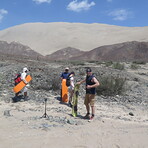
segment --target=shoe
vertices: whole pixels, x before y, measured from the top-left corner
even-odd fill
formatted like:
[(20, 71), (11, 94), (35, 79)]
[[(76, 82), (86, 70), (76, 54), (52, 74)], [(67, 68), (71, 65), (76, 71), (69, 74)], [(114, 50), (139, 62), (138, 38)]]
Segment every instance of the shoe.
[(27, 95), (26, 97), (25, 95), (24, 100), (25, 101), (26, 101), (30, 100)]
[(89, 119), (90, 121), (90, 114), (88, 112), (84, 117), (84, 119)]
[(72, 108), (72, 105), (70, 101), (68, 104), (68, 106)]
[(94, 120), (94, 116), (91, 116), (89, 120), (89, 122), (93, 121)]

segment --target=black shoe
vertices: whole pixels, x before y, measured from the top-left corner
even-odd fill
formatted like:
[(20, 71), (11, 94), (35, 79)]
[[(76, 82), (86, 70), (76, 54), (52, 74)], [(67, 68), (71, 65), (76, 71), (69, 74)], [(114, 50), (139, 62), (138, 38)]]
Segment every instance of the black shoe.
[(68, 106), (72, 108), (72, 105), (70, 101), (68, 104)]
[(26, 101), (30, 100), (27, 95), (26, 97), (25, 95), (24, 100), (25, 101)]
[(90, 120), (90, 113), (88, 113), (82, 118)]

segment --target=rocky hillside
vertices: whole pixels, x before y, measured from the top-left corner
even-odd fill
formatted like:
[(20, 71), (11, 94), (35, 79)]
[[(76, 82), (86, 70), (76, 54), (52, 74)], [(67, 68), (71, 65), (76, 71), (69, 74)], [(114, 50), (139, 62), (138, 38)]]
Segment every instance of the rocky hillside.
[(102, 46), (86, 52), (81, 52), (78, 50), (71, 48), (60, 50), (48, 56), (49, 59), (52, 60), (77, 60), (82, 61), (80, 60), (93, 61), (139, 61), (137, 60), (144, 61), (148, 61), (148, 42), (138, 42), (134, 41), (132, 42), (127, 42), (116, 44), (104, 46)]
[(21, 59), (28, 58), (32, 59), (56, 61), (66, 61), (64, 60), (71, 61), (118, 61), (148, 61), (148, 42), (136, 42), (138, 41), (126, 42), (117, 44), (102, 46), (89, 51), (82, 51), (78, 49), (70, 47), (69, 47), (62, 49), (59, 50), (49, 55), (45, 56), (42, 55), (36, 52), (29, 47), (16, 42), (7, 43), (6, 41), (0, 41), (0, 57), (1, 59), (4, 58), (10, 59), (18, 57)]
[(68, 48), (61, 49), (51, 54), (46, 56), (47, 59), (52, 60), (56, 60), (54, 61), (59, 60), (68, 60), (76, 56), (80, 56), (84, 53), (86, 52), (82, 51), (79, 51), (81, 50), (70, 47), (66, 47)]
[(80, 56), (77, 56), (71, 59), (82, 60), (88, 60), (105, 61), (132, 61), (137, 60), (148, 61), (148, 42), (138, 42), (134, 41), (132, 42), (128, 42), (117, 44), (105, 46), (102, 46), (94, 49), (88, 52), (86, 52)]
[(13, 42), (9, 43), (5, 41), (0, 41), (0, 56), (3, 57), (13, 57), (28, 58), (26, 57), (31, 58), (36, 58), (36, 59), (40, 57), (42, 57), (42, 55), (36, 52), (29, 47), (16, 42)]
[(16, 26), (0, 31), (0, 40), (2, 40), (10, 42), (15, 41), (28, 46), (32, 49), (41, 54), (46, 55), (50, 54), (57, 51), (57, 50), (69, 47), (71, 47), (82, 50), (83, 51), (88, 51), (101, 46), (115, 44), (123, 42), (134, 41), (147, 42), (148, 40), (148, 27), (125, 27), (117, 26), (102, 24), (92, 24), (72, 23), (68, 23), (61, 22), (57, 23), (32, 23), (24, 24)]

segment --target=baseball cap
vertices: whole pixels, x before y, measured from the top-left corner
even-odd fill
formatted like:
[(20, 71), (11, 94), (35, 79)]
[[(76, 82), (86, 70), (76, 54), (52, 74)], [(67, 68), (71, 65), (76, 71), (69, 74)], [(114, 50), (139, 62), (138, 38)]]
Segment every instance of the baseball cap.
[(92, 72), (91, 68), (87, 68), (86, 71), (87, 72)]
[(68, 66), (67, 68), (66, 66), (65, 70), (69, 70)]

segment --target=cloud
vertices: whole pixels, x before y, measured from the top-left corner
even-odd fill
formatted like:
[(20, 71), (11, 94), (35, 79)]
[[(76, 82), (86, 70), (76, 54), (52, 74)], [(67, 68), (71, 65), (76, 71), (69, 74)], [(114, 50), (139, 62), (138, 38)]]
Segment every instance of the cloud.
[(51, 3), (52, 0), (32, 0), (38, 4), (45, 3)]
[(4, 15), (8, 13), (8, 11), (4, 9), (0, 9), (0, 22), (1, 22), (4, 16)]
[(132, 12), (129, 11), (125, 9), (117, 9), (119, 10), (115, 10), (108, 13), (108, 15), (113, 17), (113, 20), (122, 21), (126, 20), (132, 16)]
[(79, 3), (78, 0), (74, 0), (68, 4), (67, 9), (72, 11), (79, 12), (85, 10), (89, 10), (90, 8), (91, 7), (95, 5), (95, 1), (94, 3), (93, 1), (89, 3), (88, 0), (81, 0)]

